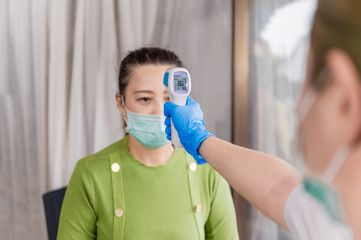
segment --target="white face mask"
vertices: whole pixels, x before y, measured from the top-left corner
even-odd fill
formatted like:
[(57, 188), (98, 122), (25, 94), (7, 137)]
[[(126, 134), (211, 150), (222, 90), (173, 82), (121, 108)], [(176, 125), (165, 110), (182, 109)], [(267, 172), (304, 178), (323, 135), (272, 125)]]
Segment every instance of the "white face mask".
[(298, 125), (296, 128), (297, 153), (296, 154), (299, 158), (298, 160), (304, 176), (303, 182), (305, 190), (319, 202), (326, 210), (331, 218), (338, 221), (343, 222), (344, 218), (343, 210), (338, 195), (332, 186), (334, 180), (350, 153), (350, 147), (346, 145), (339, 147), (323, 174), (318, 176), (309, 169), (305, 160), (303, 141), (302, 135), (300, 133), (300, 127), (306, 118), (318, 97), (316, 90), (312, 89), (307, 91), (299, 102), (297, 111), (298, 119)]

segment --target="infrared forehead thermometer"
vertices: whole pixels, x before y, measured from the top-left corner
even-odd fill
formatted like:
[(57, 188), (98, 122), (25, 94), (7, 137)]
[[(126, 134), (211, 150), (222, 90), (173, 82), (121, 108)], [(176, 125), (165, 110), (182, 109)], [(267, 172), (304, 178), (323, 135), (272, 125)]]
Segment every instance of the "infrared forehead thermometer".
[[(186, 101), (191, 91), (191, 78), (189, 73), (187, 69), (178, 67), (168, 68), (164, 76), (164, 83), (167, 88), (168, 93), (170, 97), (170, 101), (178, 105), (186, 105)], [(171, 125), (171, 141), (173, 146), (177, 148), (182, 148), (183, 146), (180, 141), (178, 134), (174, 126), (172, 120)]]

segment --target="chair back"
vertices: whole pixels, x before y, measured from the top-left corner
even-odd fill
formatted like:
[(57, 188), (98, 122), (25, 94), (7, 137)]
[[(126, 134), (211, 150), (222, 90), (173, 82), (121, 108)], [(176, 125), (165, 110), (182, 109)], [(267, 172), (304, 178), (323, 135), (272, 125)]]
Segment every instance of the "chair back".
[(42, 199), (43, 197), (43, 202), (45, 211), (47, 227), (48, 234), (49, 240), (56, 240), (57, 234), (60, 215), (61, 208), (63, 200), (66, 191), (66, 187), (60, 189), (43, 194)]

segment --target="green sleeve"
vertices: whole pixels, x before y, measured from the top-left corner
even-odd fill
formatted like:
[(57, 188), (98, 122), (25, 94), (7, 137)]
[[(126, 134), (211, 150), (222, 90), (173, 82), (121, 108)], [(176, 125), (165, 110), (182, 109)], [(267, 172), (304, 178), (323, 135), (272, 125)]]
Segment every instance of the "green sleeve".
[(206, 235), (206, 239), (223, 240), (239, 240), (236, 218), (234, 205), (229, 186), (227, 182), (217, 173), (215, 173), (216, 175), (215, 181), (213, 189), (213, 195), (210, 212), (208, 219), (205, 226)]
[(62, 205), (60, 218), (58, 231), (57, 240), (69, 240), (96, 239), (96, 222), (97, 218), (94, 207), (95, 205), (95, 195), (93, 179), (85, 161), (80, 160), (77, 164), (72, 175), (70, 182), (66, 191), (65, 197)]

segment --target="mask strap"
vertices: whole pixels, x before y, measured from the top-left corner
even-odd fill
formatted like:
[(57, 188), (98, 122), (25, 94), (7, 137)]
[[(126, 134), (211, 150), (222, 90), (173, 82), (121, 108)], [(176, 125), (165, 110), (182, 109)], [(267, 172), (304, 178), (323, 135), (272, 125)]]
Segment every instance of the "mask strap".
[[(304, 96), (300, 96), (299, 99), (298, 109), (299, 119), (300, 123), (302, 123), (304, 121), (308, 114), (311, 108), (314, 104), (317, 99), (318, 95), (317, 91), (313, 88), (311, 88), (306, 92)], [(324, 67), (317, 77), (317, 81), (323, 80), (329, 76), (329, 69), (326, 67)]]
[(313, 89), (309, 89), (301, 99), (298, 106), (298, 118), (300, 123), (303, 123), (309, 112), (311, 108), (314, 104), (317, 99), (318, 95), (315, 89), (311, 88)]
[[(127, 113), (128, 111), (125, 103), (125, 99), (123, 95), (121, 95), (122, 103), (126, 111)], [(127, 118), (124, 116), (124, 120), (127, 125), (128, 123)]]
[(343, 165), (350, 154), (350, 151), (351, 149), (349, 145), (342, 145), (337, 151), (325, 171), (322, 177), (322, 180), (329, 184), (331, 184)]
[(126, 111), (128, 111), (126, 105), (125, 104), (125, 100), (123, 95), (120, 95), (121, 99), (122, 99), (122, 103)]

